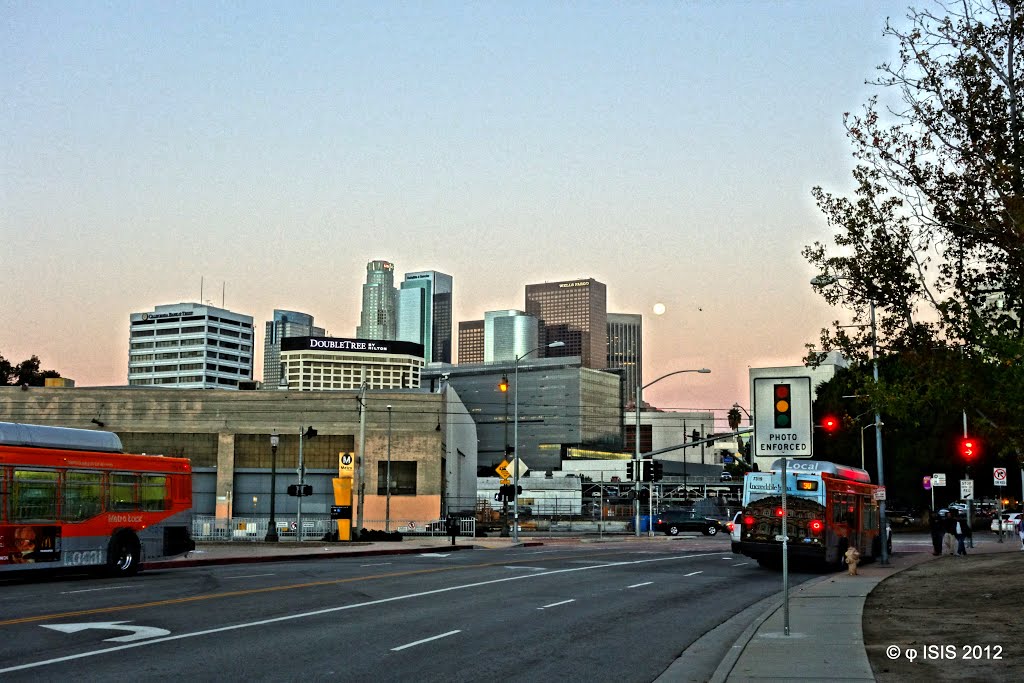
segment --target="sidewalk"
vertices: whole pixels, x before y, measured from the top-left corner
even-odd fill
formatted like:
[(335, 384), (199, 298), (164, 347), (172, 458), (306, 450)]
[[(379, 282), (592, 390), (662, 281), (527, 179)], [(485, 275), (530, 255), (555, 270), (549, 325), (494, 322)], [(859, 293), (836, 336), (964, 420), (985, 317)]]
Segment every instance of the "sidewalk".
[[(860, 566), (858, 576), (849, 576), (846, 572), (831, 574), (806, 582), (789, 590), (789, 635), (785, 633), (785, 619), (781, 591), (771, 606), (741, 634), (711, 679), (712, 683), (793, 680), (828, 680), (875, 681), (864, 643), (862, 619), (866, 597), (879, 583), (894, 574), (924, 562), (947, 559), (933, 556), (929, 547), (925, 552), (896, 552), (886, 567), (873, 563)], [(1020, 552), (1018, 542), (1000, 543), (986, 535), (976, 534), (971, 554)]]
[(268, 562), (303, 559), (319, 559), (332, 557), (413, 554), (428, 552), (447, 552), (486, 548), (505, 548), (513, 546), (532, 546), (563, 542), (581, 542), (578, 537), (569, 538), (537, 539), (522, 536), (517, 544), (511, 538), (491, 537), (472, 538), (460, 536), (453, 547), (448, 536), (406, 536), (399, 542), (324, 542), (308, 541), (299, 543), (293, 541), (273, 543), (259, 542), (199, 542), (196, 550), (183, 557), (146, 563), (146, 569), (163, 569), (221, 564)]

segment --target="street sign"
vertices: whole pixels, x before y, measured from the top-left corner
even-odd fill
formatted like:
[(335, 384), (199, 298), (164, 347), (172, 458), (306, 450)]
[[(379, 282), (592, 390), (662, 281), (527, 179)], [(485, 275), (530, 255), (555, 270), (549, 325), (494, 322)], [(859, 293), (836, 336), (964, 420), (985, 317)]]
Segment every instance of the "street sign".
[(352, 477), (354, 470), (354, 455), (349, 452), (339, 452), (339, 476), (343, 477), (347, 476)]
[(808, 458), (813, 457), (811, 377), (754, 377), (754, 430), (752, 455), (760, 457)]
[(969, 479), (965, 479), (960, 481), (961, 496), (960, 497), (965, 500), (970, 500), (974, 498), (974, 481)]
[(874, 492), (874, 500), (881, 501), (886, 501), (886, 488), (883, 486), (877, 488)]
[(933, 487), (939, 487), (946, 486), (946, 475), (943, 473), (934, 473), (931, 478), (931, 483)]
[(287, 486), (287, 495), (295, 497), (301, 497), (310, 496), (313, 494), (312, 485), (306, 484), (295, 484)]
[(1006, 468), (998, 467), (994, 469), (994, 486), (1007, 486), (1007, 473)]
[(923, 477), (923, 486), (924, 490), (930, 490), (932, 487), (932, 477), (927, 475)]
[[(495, 470), (502, 479), (503, 480), (509, 479), (512, 476), (508, 468), (510, 464), (508, 461), (503, 459), (501, 463), (497, 466)], [(503, 481), (502, 483), (508, 483)]]
[[(518, 464), (518, 474), (521, 478), (529, 469), (525, 462), (519, 459)], [(508, 466), (509, 472), (515, 472), (515, 468), (516, 458), (513, 458), (513, 460)]]

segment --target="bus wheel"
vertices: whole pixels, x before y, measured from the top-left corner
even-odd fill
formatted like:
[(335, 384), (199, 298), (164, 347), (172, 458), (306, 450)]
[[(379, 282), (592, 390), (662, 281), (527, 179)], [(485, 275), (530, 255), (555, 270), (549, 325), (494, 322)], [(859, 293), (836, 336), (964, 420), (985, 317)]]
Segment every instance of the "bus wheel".
[(112, 539), (108, 548), (108, 572), (114, 576), (130, 576), (136, 574), (140, 569), (141, 551), (140, 544), (136, 536), (129, 532), (122, 532)]

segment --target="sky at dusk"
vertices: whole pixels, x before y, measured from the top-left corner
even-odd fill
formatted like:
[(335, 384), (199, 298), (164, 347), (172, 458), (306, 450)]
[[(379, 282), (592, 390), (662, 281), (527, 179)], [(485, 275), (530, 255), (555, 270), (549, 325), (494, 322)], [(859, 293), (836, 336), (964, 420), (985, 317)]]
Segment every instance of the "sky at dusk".
[(607, 284), (609, 312), (644, 314), (644, 382), (678, 369), (709, 367), (713, 373), (676, 375), (645, 390), (645, 399), (664, 409), (726, 409), (736, 401), (749, 408), (748, 368), (798, 364), (821, 328), (842, 315), (813, 294), (801, 248), (832, 233), (810, 195), (814, 185), (845, 193), (853, 164), (841, 117), (865, 103), (876, 65), (895, 57), (895, 44), (881, 35), (887, 17), (902, 24), (907, 2), (345, 2), (0, 2), (0, 127), (0, 232), (4, 240), (1, 355), (16, 363), (32, 355), (81, 386), (126, 384), (129, 313), (201, 298), (255, 318), (256, 379), (262, 378), (263, 327), (275, 308), (309, 312), (331, 336), (354, 337), (367, 261), (393, 261), (397, 275), (431, 268), (454, 276), (454, 336), (458, 321), (480, 319), (487, 310), (523, 308), (525, 284), (590, 277)]

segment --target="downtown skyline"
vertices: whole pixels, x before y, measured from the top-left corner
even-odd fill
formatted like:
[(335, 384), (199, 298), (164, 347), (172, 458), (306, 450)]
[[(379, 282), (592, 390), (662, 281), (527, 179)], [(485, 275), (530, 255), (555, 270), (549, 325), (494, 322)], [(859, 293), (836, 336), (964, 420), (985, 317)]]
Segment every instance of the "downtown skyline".
[(799, 251), (832, 233), (809, 193), (816, 183), (835, 191), (849, 187), (850, 156), (841, 116), (864, 103), (875, 66), (895, 54), (881, 34), (887, 16), (898, 23), (905, 3), (686, 3), (628, 7), (607, 3), (577, 7), (530, 3), (509, 7), (441, 3), (427, 7), (297, 5), (286, 10), (267, 2), (231, 7), (170, 5), (104, 6), (73, 2), (54, 6), (8, 5), (0, 83), (10, 96), (1, 114), (8, 142), (0, 151), (0, 230), (12, 253), (0, 276), (8, 325), (0, 337), (0, 353), (15, 363), (31, 355), (84, 387), (126, 383), (129, 313), (158, 305), (206, 301), (255, 318), (258, 348), (274, 309), (308, 311), (331, 336), (355, 336), (366, 262), (387, 258), (403, 273), (432, 270), (453, 275), (453, 328), (490, 310), (525, 309), (523, 285), (589, 276), (608, 285), (608, 312), (643, 314), (645, 382), (677, 369), (709, 367), (713, 374), (668, 379), (645, 391), (645, 399), (663, 409), (719, 411), (749, 403), (748, 368), (798, 364), (821, 330), (842, 313), (824, 304), (807, 283), (814, 274)]

